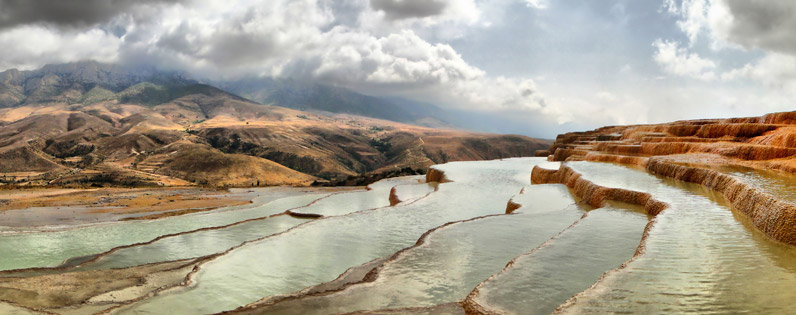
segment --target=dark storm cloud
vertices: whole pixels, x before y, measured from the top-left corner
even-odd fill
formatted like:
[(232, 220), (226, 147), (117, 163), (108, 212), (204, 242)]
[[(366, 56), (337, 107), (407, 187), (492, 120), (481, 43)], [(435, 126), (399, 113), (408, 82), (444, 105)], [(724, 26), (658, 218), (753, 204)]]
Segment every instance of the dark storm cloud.
[(7, 28), (19, 25), (41, 23), (62, 26), (86, 26), (107, 21), (119, 14), (127, 11), (137, 5), (159, 3), (172, 3), (177, 2), (181, 0), (0, 0), (0, 28)]
[(796, 55), (796, 37), (792, 34), (796, 27), (796, 1), (790, 0), (725, 0), (730, 10), (733, 18), (729, 36), (730, 40), (746, 46), (772, 50)]
[(447, 5), (446, 0), (371, 0), (370, 3), (372, 8), (375, 10), (383, 11), (388, 19), (396, 20), (410, 18), (422, 18), (441, 14)]

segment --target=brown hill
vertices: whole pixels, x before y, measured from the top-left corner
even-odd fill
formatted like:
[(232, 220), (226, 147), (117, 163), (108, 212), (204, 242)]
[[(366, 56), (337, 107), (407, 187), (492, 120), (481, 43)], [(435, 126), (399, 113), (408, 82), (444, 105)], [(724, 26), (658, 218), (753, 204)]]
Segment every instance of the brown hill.
[[(77, 76), (68, 69), (51, 69), (44, 72), (4, 72), (0, 92), (7, 101), (0, 111), (0, 183), (21, 185), (186, 185), (195, 184), (225, 186), (279, 185), (306, 185), (320, 179), (339, 179), (370, 172), (384, 172), (409, 167), (421, 169), (433, 164), (456, 160), (477, 160), (532, 155), (535, 151), (549, 146), (550, 142), (519, 136), (496, 135), (427, 128), (353, 115), (305, 112), (276, 106), (258, 104), (207, 85), (184, 82), (159, 84), (118, 76), (112, 72), (100, 78), (87, 72)], [(111, 79), (112, 85), (102, 85), (101, 78)]]

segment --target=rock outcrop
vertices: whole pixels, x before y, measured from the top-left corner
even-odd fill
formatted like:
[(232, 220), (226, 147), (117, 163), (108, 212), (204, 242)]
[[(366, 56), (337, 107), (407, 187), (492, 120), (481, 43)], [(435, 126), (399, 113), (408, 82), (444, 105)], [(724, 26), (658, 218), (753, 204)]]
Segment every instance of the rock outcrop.
[(437, 182), (442, 183), (449, 182), (449, 181), (446, 177), (445, 173), (444, 171), (431, 167), (433, 168), (429, 168), (426, 174), (426, 182), (428, 183)]

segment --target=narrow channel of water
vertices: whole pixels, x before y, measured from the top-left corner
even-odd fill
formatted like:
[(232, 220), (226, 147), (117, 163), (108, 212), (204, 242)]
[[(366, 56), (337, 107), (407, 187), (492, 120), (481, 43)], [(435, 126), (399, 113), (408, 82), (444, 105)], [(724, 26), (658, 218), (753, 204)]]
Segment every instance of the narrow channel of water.
[(368, 190), (363, 190), (354, 192), (334, 194), (326, 198), (321, 199), (309, 206), (294, 210), (295, 213), (310, 214), (317, 214), (325, 216), (330, 216), (341, 215), (357, 211), (385, 207), (390, 205), (389, 196), (391, 188), (398, 185), (408, 185), (427, 186), (427, 184), (421, 184), (417, 181), (422, 177), (414, 176), (402, 177), (385, 179), (370, 185)]
[(640, 209), (633, 211), (609, 206), (588, 212), (585, 218), (542, 247), (526, 255), (520, 256), (511, 267), (485, 283), (479, 290), (478, 303), (499, 311), (515, 314), (549, 314), (573, 295), (586, 289), (601, 277), (604, 272), (616, 268), (632, 257), (641, 240), (644, 229), (650, 217)]
[(162, 239), (150, 244), (121, 249), (101, 258), (97, 262), (88, 264), (84, 267), (76, 268), (75, 271), (128, 267), (157, 262), (170, 261), (199, 257), (225, 251), (244, 242), (278, 233), (308, 221), (308, 219), (299, 219), (284, 215), (261, 220), (248, 222), (227, 228), (216, 230), (209, 230)]
[(649, 192), (658, 199), (670, 204), (670, 208), (658, 215), (646, 241), (646, 252), (624, 268), (612, 273), (569, 303), (562, 311), (568, 313), (603, 312), (656, 313), (742, 313), (789, 313), (793, 311), (791, 302), (796, 295), (796, 254), (793, 247), (771, 241), (749, 223), (745, 216), (732, 211), (724, 198), (702, 186), (658, 178), (641, 171), (611, 164), (582, 162), (568, 163), (587, 179), (601, 185)]
[(398, 198), (401, 202), (409, 202), (414, 199), (419, 198), (428, 194), (436, 190), (439, 183), (424, 183), (422, 184), (408, 184), (398, 185), (394, 187), (395, 193)]
[(127, 309), (131, 313), (158, 313), (166, 309), (188, 314), (217, 312), (232, 309), (271, 295), (295, 292), (311, 285), (330, 281), (350, 267), (360, 265), (379, 257), (384, 257), (413, 244), (424, 232), (448, 222), (466, 219), (484, 215), (504, 213), (507, 201), (527, 183), (534, 163), (544, 162), (544, 158), (525, 158), (496, 161), (450, 163), (434, 167), (446, 171), (446, 177), (454, 182), (440, 184), (437, 192), (414, 203), (402, 203), (396, 206), (317, 220), (278, 236), (244, 246), (204, 265), (195, 277), (196, 285), (175, 292), (154, 297)]

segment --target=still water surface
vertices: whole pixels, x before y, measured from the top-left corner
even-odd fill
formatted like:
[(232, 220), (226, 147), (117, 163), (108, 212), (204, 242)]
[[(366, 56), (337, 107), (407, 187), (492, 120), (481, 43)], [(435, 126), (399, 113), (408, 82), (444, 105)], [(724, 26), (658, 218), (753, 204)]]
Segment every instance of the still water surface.
[(744, 216), (731, 210), (728, 202), (721, 196), (701, 186), (658, 178), (642, 171), (612, 164), (578, 162), (569, 164), (587, 179), (601, 185), (649, 192), (658, 199), (668, 203), (672, 206), (658, 215), (646, 241), (646, 252), (626, 267), (610, 274), (596, 285), (579, 296), (563, 311), (568, 313), (603, 312), (660, 313), (707, 312), (735, 313), (742, 312), (767, 313), (788, 313), (793, 311), (792, 302), (796, 295), (796, 254), (793, 247), (773, 242), (752, 227)]

